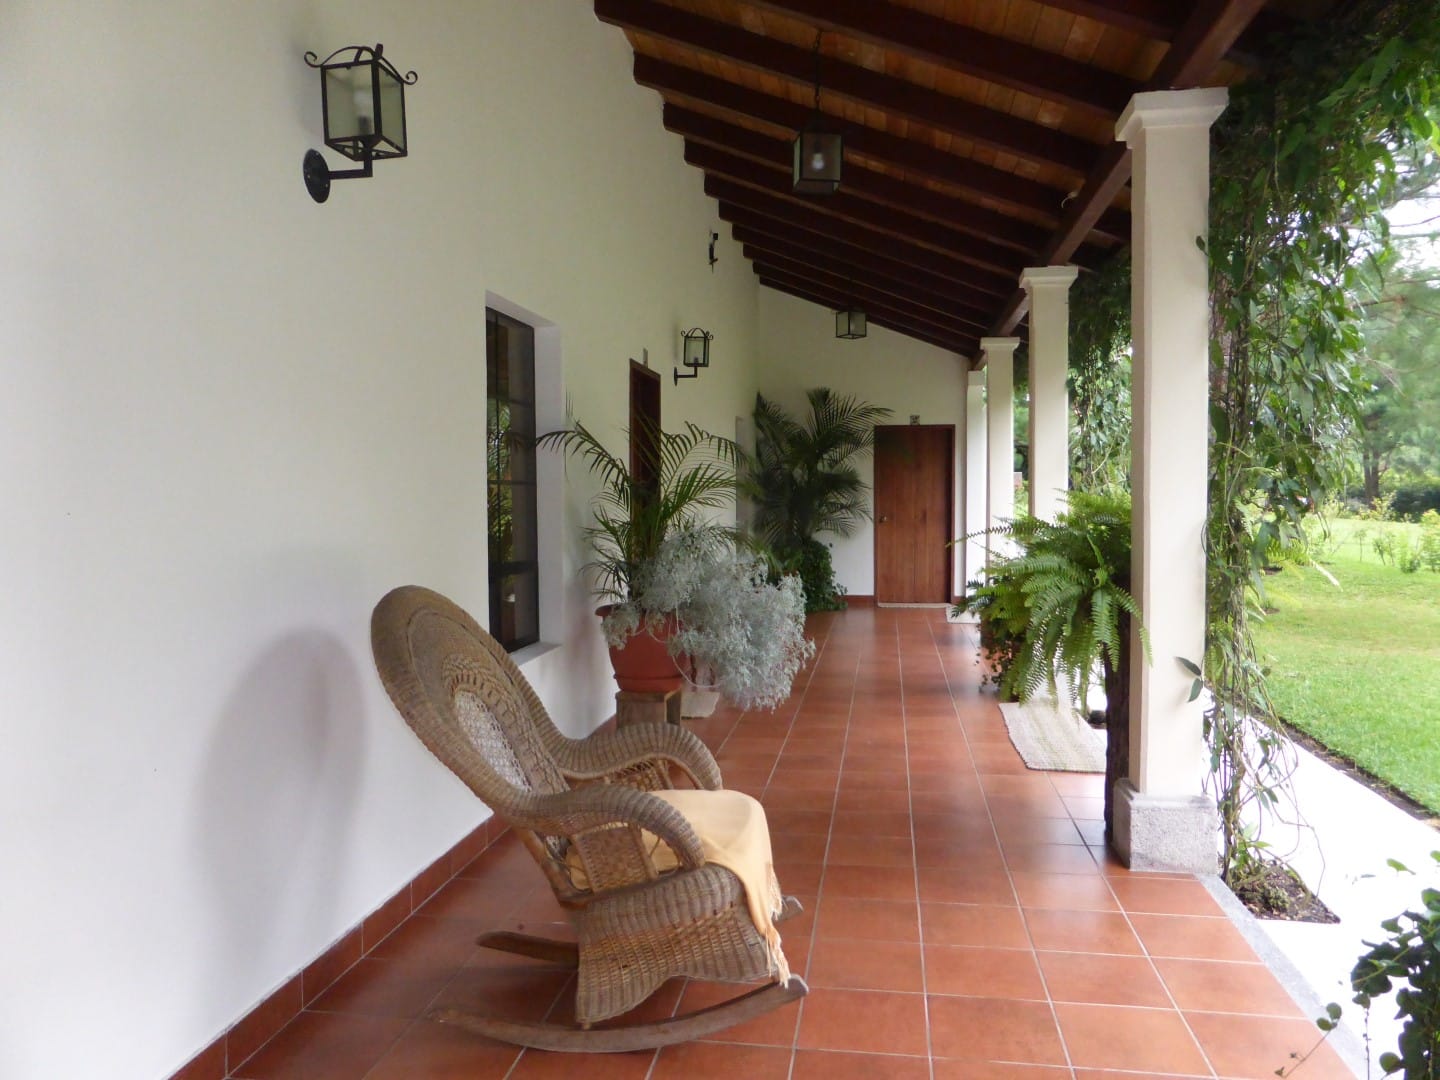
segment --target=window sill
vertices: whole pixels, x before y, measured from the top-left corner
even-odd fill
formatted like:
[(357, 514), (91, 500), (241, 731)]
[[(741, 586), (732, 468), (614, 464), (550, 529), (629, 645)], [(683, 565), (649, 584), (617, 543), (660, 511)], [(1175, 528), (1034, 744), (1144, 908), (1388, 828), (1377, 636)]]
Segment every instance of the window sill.
[(559, 644), (541, 641), (525, 647), (510, 654), (511, 660), (523, 670), (527, 664), (537, 660), (548, 653), (561, 648)]

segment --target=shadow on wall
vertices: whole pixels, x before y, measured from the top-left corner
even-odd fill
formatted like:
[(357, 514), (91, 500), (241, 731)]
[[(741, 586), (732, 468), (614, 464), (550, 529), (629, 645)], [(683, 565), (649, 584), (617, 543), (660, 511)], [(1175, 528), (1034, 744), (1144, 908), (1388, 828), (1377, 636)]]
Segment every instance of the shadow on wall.
[(248, 668), (224, 706), (192, 799), (193, 842), (190, 863), (203, 878), (196, 895), (208, 898), (210, 956), (203, 969), (220, 977), (219, 985), (254, 987), (254, 976), (264, 977), (266, 989), (289, 974), (299, 956), (319, 951), (324, 934), (338, 925), (333, 898), (343, 894), (349, 835), (363, 772), (365, 728), (362, 678), (352, 658), (336, 636), (321, 630), (298, 630), (276, 641)]

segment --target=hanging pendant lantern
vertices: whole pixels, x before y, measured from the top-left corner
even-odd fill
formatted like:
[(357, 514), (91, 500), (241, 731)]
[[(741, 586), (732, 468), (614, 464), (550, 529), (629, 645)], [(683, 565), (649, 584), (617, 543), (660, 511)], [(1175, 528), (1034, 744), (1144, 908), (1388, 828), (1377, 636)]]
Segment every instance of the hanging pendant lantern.
[(843, 163), (843, 138), (840, 132), (828, 126), (820, 107), (820, 54), (821, 34), (817, 32), (814, 50), (816, 73), (815, 77), (814, 108), (811, 120), (796, 136), (793, 143), (792, 176), (792, 191), (804, 194), (831, 194), (840, 187)]
[(853, 306), (835, 312), (836, 329), (835, 335), (837, 338), (850, 340), (863, 338), (867, 336), (867, 322), (865, 312)]

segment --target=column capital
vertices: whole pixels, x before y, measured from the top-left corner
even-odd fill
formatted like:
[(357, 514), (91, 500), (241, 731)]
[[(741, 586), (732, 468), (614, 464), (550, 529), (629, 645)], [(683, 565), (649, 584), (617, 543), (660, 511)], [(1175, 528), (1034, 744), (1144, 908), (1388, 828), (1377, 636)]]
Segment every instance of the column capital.
[(1077, 266), (1070, 265), (1031, 267), (1023, 270), (1019, 279), (1020, 285), (1028, 292), (1032, 292), (1038, 287), (1057, 287), (1068, 289), (1080, 272)]
[(1135, 93), (1116, 124), (1116, 139), (1132, 144), (1144, 130), (1163, 127), (1168, 128), (1197, 127), (1208, 129), (1228, 105), (1228, 88), (1215, 87), (1183, 90), (1151, 91)]
[(1020, 343), (1020, 339), (1016, 337), (982, 337), (979, 343), (982, 356), (997, 355), (1004, 353), (1013, 353)]

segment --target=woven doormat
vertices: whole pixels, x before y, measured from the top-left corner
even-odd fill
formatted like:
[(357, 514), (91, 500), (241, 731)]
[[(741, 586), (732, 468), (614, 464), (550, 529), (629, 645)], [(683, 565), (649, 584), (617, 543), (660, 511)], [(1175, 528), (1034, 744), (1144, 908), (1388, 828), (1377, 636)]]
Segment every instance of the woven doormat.
[(1101, 773), (1105, 772), (1106, 736), (1103, 729), (1094, 729), (1072, 707), (1059, 707), (1055, 701), (1047, 699), (1032, 699), (1028, 702), (999, 704), (1012, 742), (1029, 769)]

